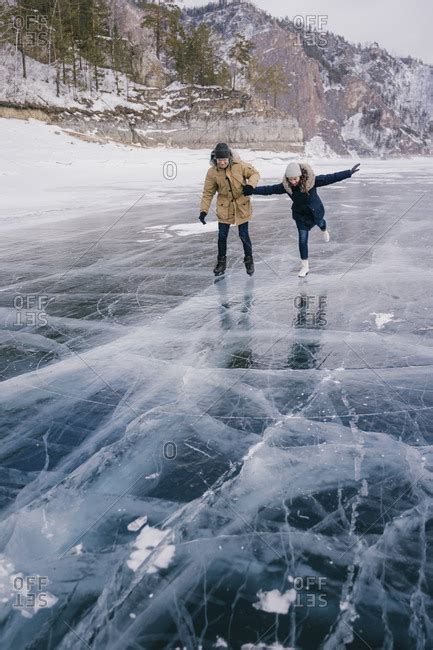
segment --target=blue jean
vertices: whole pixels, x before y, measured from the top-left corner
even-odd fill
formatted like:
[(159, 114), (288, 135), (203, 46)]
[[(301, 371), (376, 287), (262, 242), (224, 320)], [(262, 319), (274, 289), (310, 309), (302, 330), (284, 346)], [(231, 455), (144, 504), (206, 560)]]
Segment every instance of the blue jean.
[[(308, 244), (309, 228), (303, 228), (297, 224), (299, 239), (299, 248), (300, 256), (302, 260), (308, 260)], [(324, 231), (326, 230), (326, 222), (323, 218), (318, 225), (321, 230)]]
[[(226, 256), (227, 248), (227, 240), (230, 228), (230, 224), (220, 223), (219, 221), (218, 226), (218, 256), (222, 257)], [(251, 241), (249, 235), (248, 226), (248, 222), (238, 225), (238, 233), (243, 245), (244, 253), (245, 256), (252, 256), (252, 246)]]

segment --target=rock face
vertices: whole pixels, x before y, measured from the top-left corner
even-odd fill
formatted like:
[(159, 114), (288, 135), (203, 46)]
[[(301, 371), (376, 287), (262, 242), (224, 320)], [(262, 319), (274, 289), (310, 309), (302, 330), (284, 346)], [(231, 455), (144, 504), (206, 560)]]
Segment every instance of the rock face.
[(141, 27), (144, 12), (133, 3), (123, 0), (112, 0), (112, 7), (115, 21), (120, 31), (127, 40), (137, 46), (137, 50), (140, 54), (139, 61), (136, 65), (135, 73), (138, 81), (142, 84), (164, 86), (166, 81), (165, 70), (158, 60), (154, 51), (151, 32), (147, 29)]
[(233, 146), (242, 147), (279, 149), (301, 151), (303, 147), (303, 134), (296, 120), (286, 113), (274, 109), (265, 102), (239, 92), (229, 92), (216, 87), (185, 86), (173, 83), (154, 104), (152, 117), (144, 122), (141, 115), (136, 116), (131, 126), (135, 141), (147, 145), (162, 143), (173, 146), (204, 147), (211, 147), (218, 141), (229, 141)]
[[(243, 104), (244, 112), (228, 117), (226, 103), (215, 97), (214, 110), (211, 120), (204, 110), (199, 116), (200, 99), (193, 107), (188, 130), (178, 121), (170, 126), (172, 135), (164, 134), (164, 124), (152, 137), (172, 142), (199, 143), (209, 134), (224, 133), (228, 133), (236, 139), (237, 145), (287, 148), (290, 142), (298, 147), (301, 130), (304, 143), (319, 139), (327, 150), (338, 154), (385, 155), (432, 154), (433, 112), (433, 67), (412, 59), (394, 57), (376, 45), (365, 48), (348, 43), (343, 37), (329, 33), (307, 32), (287, 20), (277, 20), (247, 2), (220, 3), (202, 7), (198, 12), (184, 11), (185, 24), (207, 23), (217, 34), (221, 57), (225, 58), (238, 33), (242, 33), (255, 44), (254, 55), (265, 67), (279, 66), (284, 72), (287, 87), (277, 98), (275, 114), (269, 105), (267, 112), (255, 114)], [(131, 0), (116, 0), (119, 14), (129, 37), (145, 50), (149, 48), (149, 34), (137, 26), (142, 13)], [(251, 96), (250, 109), (257, 105), (254, 91), (244, 79), (242, 90)], [(156, 71), (159, 64), (149, 58), (142, 69)]]
[[(46, 110), (43, 114), (49, 121), (56, 122), (77, 133), (92, 134), (94, 138), (116, 140), (126, 144), (149, 146), (164, 145), (196, 148), (213, 147), (217, 141), (229, 141), (232, 146), (303, 152), (303, 133), (296, 121), (288, 115), (272, 108), (265, 102), (237, 92), (228, 92), (216, 87), (210, 88), (173, 84), (162, 92), (157, 89), (147, 92), (140, 104), (140, 109), (132, 110), (128, 107), (120, 107), (111, 111), (85, 111), (77, 108), (69, 109)], [(32, 115), (26, 110), (25, 117), (41, 117), (41, 112), (34, 106)]]
[(358, 47), (331, 33), (307, 33), (286, 20), (282, 21), (274, 19), (250, 4), (234, 3), (223, 8), (211, 5), (186, 19), (196, 22), (205, 22), (220, 34), (219, 42), (224, 43), (222, 54), (228, 50), (238, 32), (243, 33), (255, 43), (254, 54), (262, 65), (271, 67), (277, 64), (283, 69), (288, 89), (277, 98), (277, 108), (289, 114), (297, 120), (306, 140), (319, 136), (338, 154), (356, 152), (363, 154), (431, 154), (431, 137), (433, 129), (433, 67), (411, 59), (395, 58), (377, 46), (366, 48)]

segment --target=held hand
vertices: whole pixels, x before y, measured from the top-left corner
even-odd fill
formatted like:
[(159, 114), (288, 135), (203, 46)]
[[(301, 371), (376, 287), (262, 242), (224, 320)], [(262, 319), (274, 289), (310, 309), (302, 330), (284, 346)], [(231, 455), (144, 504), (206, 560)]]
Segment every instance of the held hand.
[(205, 225), (206, 223), (205, 218), (207, 214), (206, 212), (202, 211), (198, 217), (202, 224)]
[(353, 174), (357, 172), (358, 170), (359, 172), (360, 164), (361, 163), (358, 163), (356, 164), (352, 167), (351, 172)]
[(242, 191), (244, 196), (249, 196), (253, 194), (253, 186), (247, 184), (247, 185), (244, 186)]

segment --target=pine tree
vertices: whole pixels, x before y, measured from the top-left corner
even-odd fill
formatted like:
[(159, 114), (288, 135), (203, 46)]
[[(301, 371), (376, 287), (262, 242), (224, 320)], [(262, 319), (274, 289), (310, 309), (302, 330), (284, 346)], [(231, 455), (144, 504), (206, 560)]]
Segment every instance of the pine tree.
[(269, 82), (271, 95), (272, 95), (274, 109), (277, 107), (277, 103), (278, 97), (282, 95), (287, 89), (287, 77), (286, 73), (282, 64), (277, 64), (271, 67), (270, 73), (270, 77)]
[(251, 84), (257, 93), (264, 96), (267, 100), (271, 99), (274, 107), (276, 109), (278, 97), (282, 95), (287, 89), (287, 75), (282, 64), (278, 63), (270, 66), (266, 66), (262, 64), (257, 60), (253, 60), (249, 68), (248, 75)]
[(230, 78), (230, 74), (227, 65), (223, 60), (219, 61), (216, 52), (216, 47), (213, 33), (208, 26), (202, 23), (198, 27), (192, 26), (188, 32), (183, 34), (182, 40), (178, 41), (177, 54), (175, 64), (176, 69), (182, 82), (207, 86), (217, 84), (226, 85)]
[(172, 40), (175, 37), (180, 17), (180, 9), (175, 5), (174, 0), (158, 0), (155, 2), (144, 2), (140, 3), (140, 7), (145, 10), (145, 15), (141, 23), (141, 27), (146, 27), (150, 29), (154, 35), (156, 55), (159, 61), (163, 52), (171, 49), (173, 45)]
[(244, 35), (240, 33), (237, 33), (235, 42), (228, 52), (231, 60), (232, 82), (232, 90), (235, 90), (237, 74), (246, 73), (250, 64), (252, 56), (252, 51), (255, 47), (253, 41), (246, 39)]
[(32, 11), (24, 0), (17, 0), (14, 10), (13, 22), (16, 36), (16, 44), (17, 50), (21, 53), (22, 69), (22, 75), (25, 80), (27, 78), (26, 59), (27, 48), (26, 37), (26, 27), (29, 23), (29, 17)]
[(106, 64), (107, 52), (107, 42), (109, 39), (109, 18), (110, 12), (104, 0), (93, 0), (91, 14), (91, 27), (90, 56), (89, 60), (92, 64), (94, 73), (94, 78), (96, 91), (99, 91), (99, 68)]

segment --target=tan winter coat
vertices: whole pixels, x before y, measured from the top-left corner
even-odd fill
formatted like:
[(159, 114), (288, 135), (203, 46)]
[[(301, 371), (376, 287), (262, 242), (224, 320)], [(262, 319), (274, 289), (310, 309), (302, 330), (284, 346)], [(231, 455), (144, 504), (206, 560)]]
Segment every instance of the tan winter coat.
[(252, 165), (241, 160), (236, 153), (232, 152), (232, 162), (226, 169), (220, 170), (215, 165), (211, 166), (207, 173), (204, 185), (200, 211), (208, 213), (214, 194), (217, 193), (216, 215), (219, 222), (234, 225), (239, 225), (249, 220), (252, 216), (252, 209), (250, 197), (243, 195), (242, 188), (246, 185), (256, 186), (260, 177), (259, 173)]

